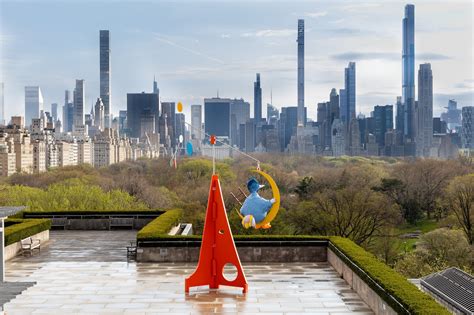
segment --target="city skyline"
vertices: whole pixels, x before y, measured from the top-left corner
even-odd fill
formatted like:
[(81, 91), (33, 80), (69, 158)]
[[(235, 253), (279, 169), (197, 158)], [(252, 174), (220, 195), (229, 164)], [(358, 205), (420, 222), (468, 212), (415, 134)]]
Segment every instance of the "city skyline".
[[(28, 41), (31, 34), (54, 26), (47, 23), (38, 30), (26, 32), (24, 41), (18, 42), (15, 33), (22, 30), (12, 19), (25, 9), (25, 18), (30, 16), (32, 9), (56, 11), (65, 10), (69, 6), (84, 10), (78, 3), (64, 4), (51, 8), (51, 3), (44, 4), (45, 8), (29, 3), (2, 2), (1, 7), (2, 78), (0, 82), (5, 82), (5, 117), (23, 113), (19, 109), (24, 99), (24, 85), (39, 85), (44, 95), (44, 107), (49, 110), (50, 103), (60, 103), (65, 89), (72, 89), (75, 79), (84, 78), (87, 86), (84, 112), (88, 112), (99, 95), (99, 48), (97, 44), (97, 34), (100, 29), (109, 29), (113, 37), (111, 61), (113, 69), (112, 82), (114, 86), (111, 103), (114, 115), (126, 107), (126, 93), (149, 92), (152, 76), (156, 73), (162, 101), (183, 101), (189, 121), (190, 104), (203, 104), (204, 98), (215, 96), (218, 89), (222, 97), (253, 99), (252, 83), (257, 72), (262, 73), (262, 105), (270, 102), (271, 89), (276, 107), (296, 106), (296, 75), (295, 25), (298, 18), (304, 18), (306, 26), (305, 43), (305, 105), (308, 109), (308, 118), (316, 119), (317, 103), (325, 100), (331, 88), (341, 89), (344, 85), (342, 70), (350, 60), (357, 62), (357, 112), (369, 113), (375, 105), (395, 104), (397, 96), (401, 95), (401, 32), (400, 21), (404, 14), (405, 2), (389, 2), (390, 12), (373, 2), (355, 2), (352, 7), (345, 3), (300, 3), (275, 22), (262, 17), (260, 21), (254, 16), (265, 7), (265, 2), (257, 2), (254, 8), (247, 3), (230, 3), (218, 4), (205, 2), (199, 12), (205, 13), (205, 7), (214, 13), (238, 7), (235, 14), (250, 13), (244, 23), (238, 24), (218, 18), (205, 28), (219, 26), (198, 36), (196, 30), (191, 30), (192, 21), (175, 31), (165, 22), (167, 18), (182, 21), (178, 14), (189, 15), (190, 8), (175, 6), (172, 14), (150, 29), (140, 29), (148, 20), (118, 26), (113, 17), (106, 22), (96, 22), (92, 11), (90, 25), (73, 26), (65, 25), (63, 30), (50, 30), (34, 40)], [(466, 42), (472, 38), (472, 20), (469, 16), (469, 2), (457, 2), (448, 8), (439, 4), (427, 5), (426, 1), (413, 1), (417, 7), (415, 19), (417, 48), (414, 67), (426, 62), (432, 63), (434, 82), (434, 115), (439, 114), (449, 98), (455, 98), (462, 107), (472, 105), (472, 51), (458, 47), (473, 47)], [(50, 46), (61, 39), (57, 35), (72, 28), (80, 34), (64, 46), (84, 44), (80, 50), (68, 50), (66, 56), (51, 61), (56, 54), (64, 54), (64, 47)], [(23, 64), (29, 62), (30, 58), (14, 59), (13, 53), (25, 45), (39, 45), (45, 46), (34, 57), (27, 76), (22, 72)], [(361, 25), (360, 18), (381, 15), (388, 15), (382, 30), (369, 30), (369, 24)], [(457, 27), (449, 24), (450, 18), (442, 19), (435, 28), (429, 22), (439, 14), (453, 11), (460, 12), (456, 17)], [(136, 4), (136, 10), (145, 12), (147, 6), (173, 8), (169, 3)], [(131, 3), (114, 4), (114, 12), (109, 12), (110, 17), (123, 12)], [(317, 46), (318, 41), (330, 47), (338, 41), (340, 49), (325, 52), (326, 47)], [(272, 12), (279, 8), (289, 7), (289, 3), (278, 3), (267, 8)], [(143, 52), (141, 59), (137, 50), (147, 44), (150, 52)], [(357, 50), (365, 43), (364, 48), (379, 48), (376, 52)], [(105, 3), (90, 4), (90, 8), (105, 6)], [(40, 69), (48, 68), (48, 73), (35, 74)], [(211, 47), (207, 44), (210, 39), (219, 45)], [(223, 53), (227, 46), (233, 47), (234, 51)], [(80, 70), (75, 70), (75, 58), (80, 64)], [(435, 34), (438, 42), (434, 46), (431, 39)], [(46, 49), (52, 56), (41, 56)], [(369, 44), (371, 36), (377, 45)], [(127, 44), (126, 36), (134, 36)], [(189, 2), (187, 7), (195, 7)]]

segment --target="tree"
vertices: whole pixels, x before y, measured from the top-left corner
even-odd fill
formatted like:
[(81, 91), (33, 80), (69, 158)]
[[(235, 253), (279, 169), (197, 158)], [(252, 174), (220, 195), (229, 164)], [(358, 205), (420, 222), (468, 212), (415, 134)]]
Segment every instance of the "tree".
[(456, 267), (471, 272), (473, 269), (473, 249), (468, 243), (463, 232), (459, 230), (451, 230), (443, 228), (423, 234), (418, 242), (415, 250), (407, 255), (396, 263), (395, 269), (408, 277), (421, 277), (433, 272), (440, 271), (450, 267)]
[(472, 245), (474, 241), (474, 174), (465, 175), (457, 177), (452, 180), (446, 190), (447, 196), (447, 206), (455, 215), (461, 227), (464, 232), (469, 243)]

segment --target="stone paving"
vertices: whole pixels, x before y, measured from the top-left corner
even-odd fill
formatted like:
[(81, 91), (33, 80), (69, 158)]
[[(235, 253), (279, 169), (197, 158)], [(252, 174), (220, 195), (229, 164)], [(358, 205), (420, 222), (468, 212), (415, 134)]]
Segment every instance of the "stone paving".
[[(335, 271), (328, 263), (252, 264), (244, 264), (250, 291), (245, 295), (241, 294), (241, 289), (224, 287), (220, 290), (210, 292), (206, 287), (194, 289), (188, 294), (184, 294), (184, 278), (194, 270), (195, 264), (161, 264), (126, 262), (126, 247), (135, 232), (125, 231), (100, 232), (52, 231), (50, 244), (33, 257), (17, 257), (7, 263), (7, 281), (33, 281), (37, 283), (8, 303), (4, 307), (7, 314), (153, 314), (161, 313), (180, 314), (254, 314), (258, 313), (271, 314), (372, 314), (371, 310)], [(71, 239), (78, 241), (70, 243)]]

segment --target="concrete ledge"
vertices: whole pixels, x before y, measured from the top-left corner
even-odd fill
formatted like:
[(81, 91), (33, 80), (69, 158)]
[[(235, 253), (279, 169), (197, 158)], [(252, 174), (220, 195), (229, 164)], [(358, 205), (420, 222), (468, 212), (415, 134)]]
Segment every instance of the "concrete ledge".
[[(9, 245), (5, 247), (5, 260), (8, 260), (14, 257), (21, 252), (21, 243), (20, 241)], [(42, 246), (49, 241), (49, 230), (46, 230), (31, 236), (34, 239), (40, 239), (41, 241), (41, 246)]]
[[(241, 262), (323, 262), (327, 261), (327, 252), (325, 246), (241, 246), (237, 245), (237, 249)], [(139, 247), (137, 250), (137, 262), (197, 262), (199, 258), (200, 247), (195, 246), (183, 247), (174, 247), (169, 246), (165, 247)]]
[(348, 266), (329, 248), (327, 248), (327, 260), (338, 273), (351, 287), (361, 298), (376, 314), (387, 315), (396, 315), (397, 313), (371, 288)]

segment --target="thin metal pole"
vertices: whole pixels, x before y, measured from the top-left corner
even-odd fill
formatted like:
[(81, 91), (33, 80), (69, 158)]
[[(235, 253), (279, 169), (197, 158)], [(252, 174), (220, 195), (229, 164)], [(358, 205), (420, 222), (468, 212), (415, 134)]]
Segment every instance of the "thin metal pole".
[(0, 283), (6, 282), (5, 281), (5, 254), (4, 249), (5, 245), (4, 238), (4, 218), (0, 218), (0, 265)]

